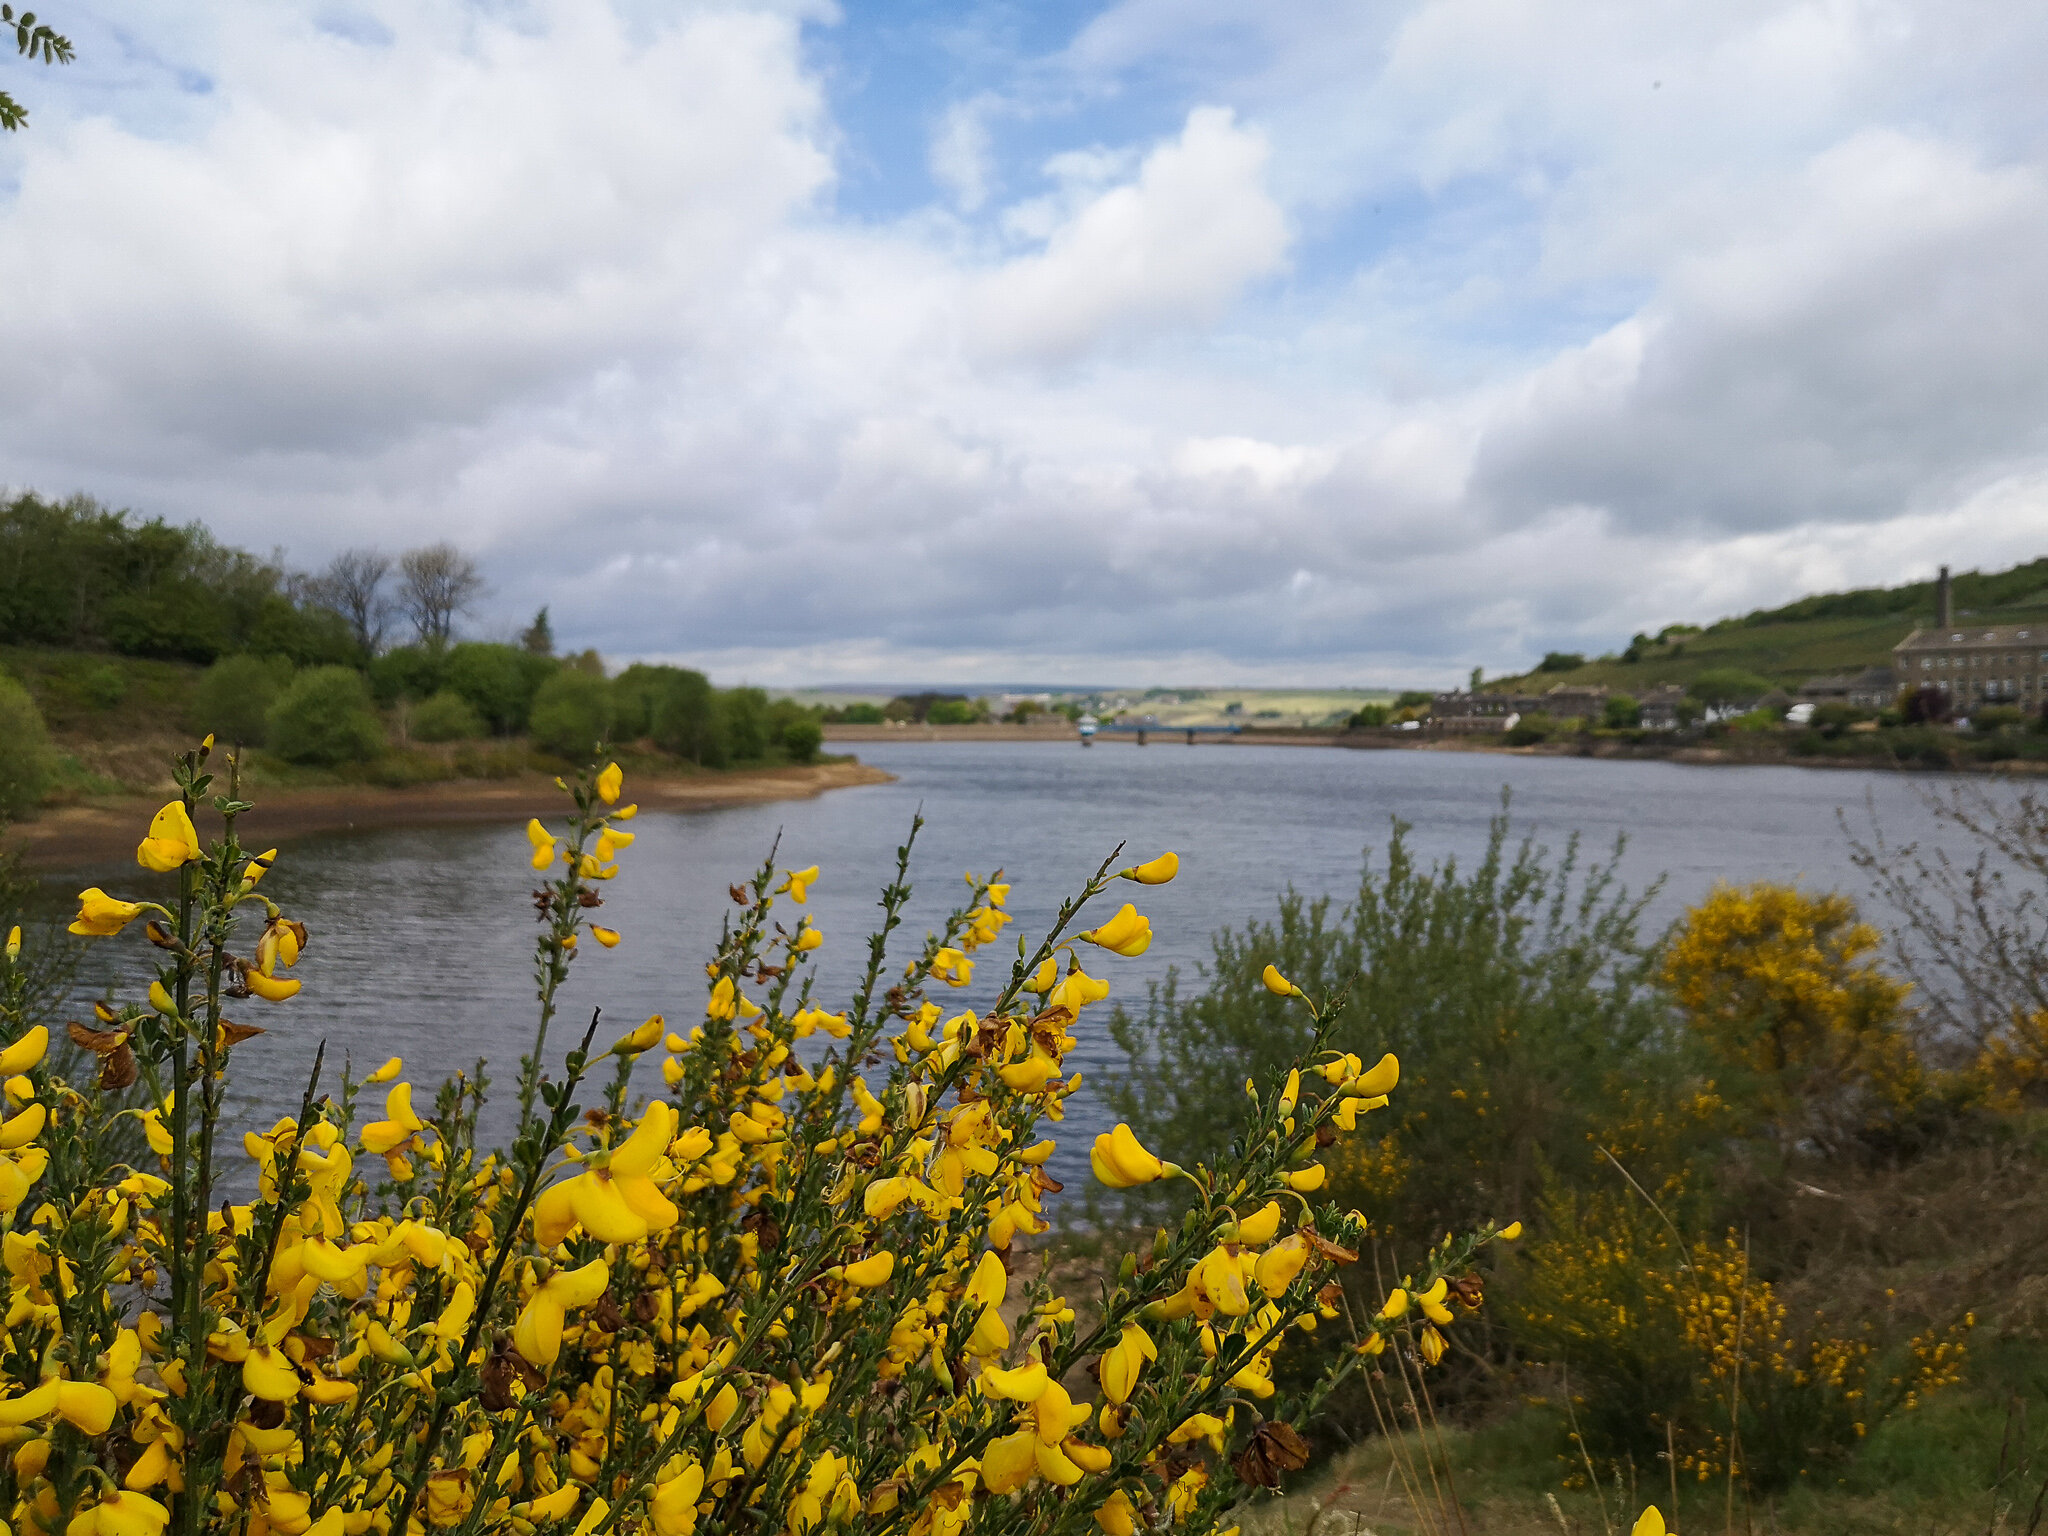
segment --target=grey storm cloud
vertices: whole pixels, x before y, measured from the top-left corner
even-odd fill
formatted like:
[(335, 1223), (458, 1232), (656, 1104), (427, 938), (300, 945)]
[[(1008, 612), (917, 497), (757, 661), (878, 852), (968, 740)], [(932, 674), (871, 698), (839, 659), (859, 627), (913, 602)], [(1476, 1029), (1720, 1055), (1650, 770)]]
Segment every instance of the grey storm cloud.
[[(2048, 525), (2048, 208), (2040, 112), (2019, 61), (2048, 62), (2048, 28), (2009, 9), (1971, 9), (1975, 33), (1930, 0), (1884, 8), (1416, 0), (1395, 11), (1126, 0), (1016, 87), (1085, 97), (1149, 67), (1190, 83), (1170, 126), (1127, 143), (1076, 142), (1042, 167), (1001, 163), (1004, 133), (1033, 103), (984, 92), (935, 116), (933, 207), (881, 223), (840, 212), (835, 171), (854, 126), (834, 121), (801, 29), (833, 21), (771, 3), (622, 18), (600, 0), (537, 0), (514, 21), (447, 0), (326, 10), (219, 2), (190, 39), (156, 38), (205, 94), (50, 80), (33, 129), (0, 151), (0, 328), (0, 480), (206, 521), (230, 539), (315, 564), (341, 545), (454, 537), (484, 557), (501, 629), (548, 602), (564, 641), (774, 682), (885, 676), (1431, 680), (1830, 586), (2034, 555)], [(1352, 251), (1331, 230), (1382, 199), (1404, 213)], [(154, 36), (150, 12), (106, 5), (109, 23)]]

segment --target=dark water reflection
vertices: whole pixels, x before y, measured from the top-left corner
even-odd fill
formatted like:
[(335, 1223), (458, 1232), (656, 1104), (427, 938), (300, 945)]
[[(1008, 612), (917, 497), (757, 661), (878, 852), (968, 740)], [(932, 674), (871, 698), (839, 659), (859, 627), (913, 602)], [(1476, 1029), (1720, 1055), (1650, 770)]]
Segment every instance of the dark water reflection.
[[(1249, 747), (973, 744), (863, 746), (862, 757), (900, 776), (897, 783), (834, 792), (814, 801), (644, 817), (602, 914), (627, 940), (580, 963), (564, 997), (564, 1019), (579, 1024), (601, 1004), (605, 1041), (655, 1011), (687, 1024), (699, 1016), (705, 985), (701, 967), (730, 911), (727, 885), (748, 875), (781, 831), (783, 864), (824, 866), (810, 906), (829, 941), (820, 954), (823, 998), (845, 997), (860, 969), (877, 891), (916, 812), (927, 818), (914, 865), (913, 937), (963, 894), (962, 871), (1004, 868), (1016, 884), (1010, 909), (1032, 934), (1119, 840), (1138, 859), (1172, 847), (1183, 857), (1180, 880), (1141, 895), (1160, 938), (1139, 961), (1104, 960), (1119, 997), (1142, 997), (1145, 982), (1204, 959), (1211, 930), (1268, 912), (1284, 887), (1343, 895), (1355, 888), (1362, 849), (1384, 844), (1391, 816), (1414, 824), (1413, 844), (1424, 858), (1477, 853), (1507, 785), (1517, 824), (1556, 846), (1575, 831), (1600, 848), (1627, 834), (1623, 870), (1635, 886), (1666, 879), (1651, 911), (1661, 926), (1720, 879), (1780, 879), (1863, 892), (1835, 815), (1839, 806), (1864, 826), (1866, 794), (1889, 830), (1908, 838), (1936, 834), (1911, 778), (1782, 768), (1720, 769), (1480, 755)], [(395, 1052), (422, 1086), (488, 1057), (505, 1101), (533, 1028), (531, 881), (522, 829), (511, 825), (384, 831), (310, 838), (291, 845), (265, 890), (312, 929), (301, 996), (284, 1005), (242, 1004), (242, 1015), (272, 1032), (237, 1050), (237, 1113), (264, 1122), (294, 1105), (318, 1040), (363, 1071)], [(137, 937), (94, 946), (89, 985), (132, 984), (150, 954)], [(130, 864), (69, 872), (51, 898), (96, 881), (119, 893), (146, 890), (152, 878)], [(1067, 1155), (1102, 1127), (1098, 1105), (1084, 1088), (1061, 1137)], [(1082, 1026), (1078, 1065), (1093, 1075), (1113, 1061), (1100, 1024)], [(1012, 950), (1000, 945), (983, 981), (955, 995), (965, 1007), (991, 996)]]

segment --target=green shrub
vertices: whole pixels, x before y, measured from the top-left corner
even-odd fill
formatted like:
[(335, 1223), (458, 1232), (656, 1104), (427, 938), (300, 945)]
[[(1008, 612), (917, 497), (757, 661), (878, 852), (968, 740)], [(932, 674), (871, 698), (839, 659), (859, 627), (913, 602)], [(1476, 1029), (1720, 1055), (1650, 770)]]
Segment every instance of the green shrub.
[(454, 692), (445, 690), (429, 697), (413, 707), (408, 723), (409, 733), (415, 740), (432, 743), (476, 739), (485, 733), (484, 723), (466, 698)]
[(507, 645), (465, 641), (448, 650), (442, 686), (464, 697), (494, 734), (513, 734), (526, 727), (537, 688), (559, 666), (553, 659)]
[(81, 681), (80, 691), (85, 701), (98, 710), (114, 709), (127, 697), (129, 685), (127, 676), (117, 665), (104, 664), (90, 670)]
[(675, 668), (637, 663), (628, 667), (612, 682), (615, 736), (622, 741), (633, 741), (652, 735), (654, 712), (679, 671)]
[(267, 721), (269, 748), (288, 761), (325, 767), (367, 761), (384, 749), (384, 734), (372, 707), (370, 691), (359, 673), (346, 667), (327, 666), (310, 669), (298, 676), (273, 703)]
[(1478, 860), (1419, 864), (1407, 825), (1396, 821), (1382, 859), (1368, 864), (1349, 906), (1285, 894), (1274, 917), (1215, 934), (1210, 959), (1193, 986), (1177, 966), (1139, 1004), (1116, 1006), (1108, 1031), (1125, 1058), (1122, 1072), (1104, 1086), (1105, 1102), (1145, 1140), (1193, 1148), (1226, 1147), (1242, 1125), (1243, 1083), (1285, 1061), (1307, 1029), (1260, 980), (1266, 963), (1311, 992), (1350, 990), (1350, 1002), (1325, 1044), (1371, 1058), (1390, 1050), (1401, 1060), (1401, 1107), (1372, 1127), (1374, 1135), (1398, 1135), (1396, 1166), (1369, 1174), (1363, 1166), (1332, 1167), (1334, 1199), (1365, 1199), (1354, 1179), (1373, 1183), (1374, 1225), (1398, 1243), (1434, 1241), (1433, 1223), (1472, 1210), (1533, 1212), (1544, 1169), (1580, 1171), (1594, 1155), (1587, 1138), (1599, 1116), (1614, 1114), (1607, 1078), (1624, 1067), (1640, 1089), (1668, 1070), (1668, 1054), (1649, 1049), (1665, 1017), (1640, 923), (1646, 899), (1620, 886), (1617, 859), (1587, 859), (1575, 837), (1556, 855), (1530, 840), (1513, 843), (1503, 810)]
[(674, 669), (652, 706), (648, 732), (661, 749), (704, 766), (722, 767), (728, 756), (714, 691), (703, 674), (685, 669)]
[(1586, 657), (1581, 653), (1573, 653), (1553, 651), (1546, 653), (1536, 669), (1544, 673), (1570, 671), (1578, 669), (1586, 665)]
[(717, 717), (727, 756), (734, 762), (756, 762), (766, 757), (770, 744), (769, 707), (765, 691), (745, 687), (721, 691), (717, 696)]
[(1353, 729), (1366, 729), (1384, 727), (1389, 721), (1391, 714), (1389, 705), (1374, 703), (1361, 706), (1349, 719), (1349, 727)]
[(576, 670), (562, 669), (543, 682), (533, 700), (530, 715), (530, 733), (536, 745), (559, 756), (586, 759), (610, 733), (613, 717), (612, 689), (604, 679)]
[(1815, 707), (1809, 720), (1809, 727), (1830, 739), (1840, 736), (1851, 725), (1871, 718), (1871, 712), (1845, 702), (1823, 702)]
[(0, 821), (11, 820), (35, 809), (49, 789), (56, 769), (56, 760), (41, 713), (24, 687), (10, 675), (0, 673)]
[(241, 654), (217, 660), (202, 676), (194, 691), (190, 719), (194, 730), (212, 734), (225, 744), (260, 746), (266, 743), (269, 713), (280, 691), (290, 683), (293, 669), (288, 661)]
[(448, 653), (443, 646), (408, 645), (394, 648), (375, 659), (369, 667), (370, 686), (379, 704), (388, 707), (402, 698), (425, 699), (445, 686)]
[(1617, 693), (1609, 697), (1604, 703), (1602, 721), (1603, 727), (1613, 730), (1627, 730), (1637, 728), (1641, 723), (1641, 706), (1632, 696)]
[(822, 710), (787, 698), (774, 700), (767, 708), (767, 731), (775, 750), (792, 762), (810, 762), (822, 743)]
[(822, 726), (814, 719), (807, 716), (786, 722), (780, 730), (780, 744), (786, 757), (793, 763), (808, 763), (815, 760), (823, 740)]
[(1768, 679), (1740, 667), (1724, 667), (1703, 670), (1688, 687), (1688, 694), (1708, 706), (1717, 708), (1757, 698), (1771, 691), (1772, 685)]
[(1990, 735), (2009, 729), (2017, 730), (2026, 724), (2025, 712), (2015, 706), (2003, 705), (1985, 705), (1973, 711), (1970, 718), (1971, 728), (1979, 734)]

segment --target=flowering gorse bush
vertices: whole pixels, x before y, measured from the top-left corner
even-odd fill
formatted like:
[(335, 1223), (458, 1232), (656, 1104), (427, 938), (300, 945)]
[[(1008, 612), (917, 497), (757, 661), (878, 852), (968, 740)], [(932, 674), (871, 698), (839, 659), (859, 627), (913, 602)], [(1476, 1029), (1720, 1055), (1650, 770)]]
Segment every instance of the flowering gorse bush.
[[(981, 1013), (940, 1006), (1009, 922), (1005, 883), (969, 877), (970, 897), (905, 965), (888, 953), (908, 893), (906, 843), (850, 1005), (831, 1012), (815, 998), (807, 891), (818, 871), (765, 869), (732, 892), (736, 910), (702, 979), (700, 1021), (674, 1031), (658, 1016), (600, 1048), (595, 1016), (555, 1069), (546, 1069), (558, 993), (573, 964), (622, 937), (591, 919), (633, 839), (615, 765), (579, 780), (563, 826), (532, 823), (539, 1030), (516, 1082), (518, 1129), (509, 1150), (475, 1146), (486, 1081), (459, 1076), (421, 1103), (396, 1060), (328, 1089), (319, 1059), (296, 1112), (234, 1144), (221, 1129), (233, 1057), (264, 1043), (227, 1009), (289, 1002), (309, 935), (264, 894), (275, 851), (251, 856), (235, 835), (248, 804), (208, 772), (210, 741), (175, 765), (180, 794), (152, 821), (137, 860), (171, 885), (155, 901), (84, 891), (74, 931), (111, 938), (139, 923), (161, 957), (147, 995), (70, 1030), (98, 1074), (75, 1084), (51, 1072), (47, 1031), (9, 1025), (0, 1061), (10, 1112), (0, 1127), (4, 1348), (0, 1348), (0, 1490), (12, 1529), (82, 1536), (407, 1532), (906, 1532), (1212, 1529), (1230, 1506), (1305, 1460), (1299, 1426), (1347, 1371), (1437, 1361), (1457, 1307), (1479, 1304), (1470, 1264), (1496, 1228), (1444, 1239), (1373, 1317), (1348, 1316), (1329, 1266), (1352, 1261), (1363, 1218), (1316, 1204), (1320, 1149), (1386, 1100), (1399, 1068), (1322, 1048), (1331, 1014), (1270, 969), (1265, 981), (1315, 1018), (1314, 1047), (1280, 1082), (1253, 1085), (1238, 1149), (1216, 1167), (1176, 1168), (1120, 1127), (1094, 1141), (1093, 1172), (1110, 1186), (1186, 1180), (1187, 1216), (1083, 1298), (1060, 1294), (1024, 1242), (1048, 1232), (1051, 1142), (1038, 1134), (1080, 1082), (1063, 1064), (1084, 1009), (1109, 991), (1079, 957), (1141, 954), (1151, 927), (1131, 904), (1084, 930), (1078, 913), (1119, 883), (1171, 880), (1175, 856), (1096, 874)], [(1304, 1395), (1278, 1393), (1271, 1365), (1286, 1336), (1343, 1318), (1350, 1344)], [(147, 1167), (112, 1163), (122, 1115), (143, 1122)], [(636, 1101), (634, 1065), (659, 1051), (664, 1096)]]
[(1733, 1233), (1681, 1247), (1676, 1234), (1622, 1196), (1557, 1197), (1546, 1204), (1546, 1236), (1528, 1246), (1513, 1310), (1517, 1333), (1533, 1354), (1563, 1367), (1575, 1442), (1566, 1463), (1584, 1456), (1670, 1455), (1677, 1470), (1700, 1480), (1734, 1475), (1768, 1490), (1842, 1461), (1877, 1425), (1961, 1380), (1974, 1313), (1927, 1326), (1896, 1345), (1867, 1320), (1845, 1330), (1818, 1311), (1798, 1316), (1775, 1285), (1755, 1272), (1743, 1243)]

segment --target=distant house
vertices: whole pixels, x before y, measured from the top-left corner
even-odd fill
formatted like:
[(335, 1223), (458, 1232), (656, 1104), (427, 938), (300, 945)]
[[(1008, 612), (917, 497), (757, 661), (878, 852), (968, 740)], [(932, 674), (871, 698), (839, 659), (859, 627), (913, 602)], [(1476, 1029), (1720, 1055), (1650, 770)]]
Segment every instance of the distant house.
[(1853, 675), (1819, 677), (1811, 679), (1800, 688), (1798, 696), (1800, 702), (1811, 704), (1844, 703), (1858, 708), (1879, 709), (1892, 705), (1898, 690), (1894, 669), (1887, 667), (1868, 667)]
[(1685, 689), (1680, 685), (1666, 683), (1648, 690), (1639, 698), (1641, 727), (1650, 730), (1675, 730), (1679, 725), (1681, 707), (1686, 697)]
[(1799, 701), (1812, 704), (1840, 702), (1847, 703), (1852, 679), (1845, 675), (1810, 678), (1799, 690)]
[(1510, 729), (1519, 718), (1538, 713), (1557, 718), (1600, 718), (1610, 691), (1606, 687), (1559, 685), (1539, 694), (1448, 692), (1434, 696), (1428, 721), (1432, 729), (1453, 734), (1500, 732)]
[(1430, 708), (1429, 723), (1433, 729), (1451, 734), (1496, 733), (1505, 731), (1518, 712), (1516, 698), (1510, 695), (1494, 693), (1449, 692), (1435, 695)]
[(1893, 670), (1896, 688), (1932, 686), (1948, 696), (1953, 712), (1966, 716), (1978, 704), (2013, 704), (2032, 712), (2048, 701), (2048, 628), (2005, 626), (1978, 628), (1957, 622), (1953, 617), (1948, 567), (1943, 566), (1937, 585), (1937, 612), (1933, 627), (1915, 629), (1894, 648)]
[(1603, 686), (1571, 685), (1559, 684), (1530, 702), (1534, 711), (1546, 713), (1556, 718), (1577, 718), (1598, 719), (1604, 711), (1610, 690)]
[(1899, 688), (1894, 668), (1873, 666), (1864, 669), (1852, 679), (1848, 702), (1859, 708), (1878, 709), (1890, 707), (1896, 700)]

